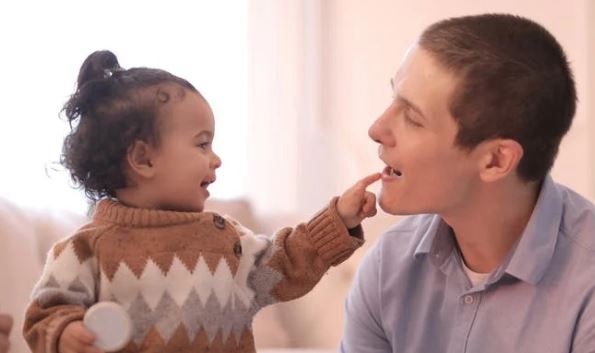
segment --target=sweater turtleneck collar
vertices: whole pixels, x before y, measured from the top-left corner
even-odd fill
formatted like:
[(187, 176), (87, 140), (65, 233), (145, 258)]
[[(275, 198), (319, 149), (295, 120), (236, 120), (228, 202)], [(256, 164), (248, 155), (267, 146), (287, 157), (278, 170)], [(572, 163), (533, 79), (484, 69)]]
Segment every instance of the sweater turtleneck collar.
[(192, 222), (212, 217), (212, 212), (188, 212), (137, 208), (126, 206), (117, 201), (109, 199), (103, 199), (96, 204), (96, 208), (93, 215), (93, 220), (99, 220), (117, 224), (135, 227), (159, 227)]

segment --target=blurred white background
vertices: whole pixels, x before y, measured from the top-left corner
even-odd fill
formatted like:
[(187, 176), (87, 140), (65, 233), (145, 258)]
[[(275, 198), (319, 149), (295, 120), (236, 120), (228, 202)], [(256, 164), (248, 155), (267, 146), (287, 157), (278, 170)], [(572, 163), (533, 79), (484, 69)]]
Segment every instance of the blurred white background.
[(63, 137), (69, 129), (67, 122), (58, 116), (63, 104), (74, 90), (78, 71), (84, 59), (94, 50), (109, 49), (115, 53), (123, 67), (145, 66), (161, 68), (191, 81), (210, 103), (216, 115), (217, 131), (215, 147), (224, 160), (217, 183), (213, 185), (213, 193), (222, 198), (236, 197), (245, 194), (246, 157), (247, 37), (247, 2), (243, 0), (162, 2), (154, 1), (70, 1), (66, 0), (46, 1), (25, 0), (21, 1), (3, 1), (0, 5), (1, 68), (0, 89), (0, 159), (2, 166), (0, 177), (0, 195), (27, 206), (61, 208), (81, 213), (86, 212), (86, 202), (83, 192), (72, 188), (68, 174), (56, 163), (59, 159)]
[(260, 213), (310, 213), (362, 176), (379, 169), (375, 146), (367, 136), (367, 128), (390, 102), (389, 80), (396, 70), (406, 48), (427, 25), (441, 18), (485, 12), (507, 12), (526, 16), (544, 25), (559, 39), (571, 60), (577, 83), (580, 103), (572, 130), (565, 139), (553, 172), (554, 177), (593, 200), (595, 196), (595, 92), (595, 42), (595, 2), (591, 0), (570, 0), (563, 3), (555, 0), (450, 1), (354, 0), (297, 0), (145, 1), (26, 1), (5, 1), (0, 4), (1, 68), (0, 161), (0, 195), (25, 204), (82, 211), (85, 204), (82, 192), (71, 189), (66, 172), (51, 170), (58, 159), (67, 124), (57, 117), (59, 110), (73, 89), (79, 66), (90, 51), (105, 48), (115, 51), (124, 67), (151, 66), (162, 68), (190, 80), (206, 97), (214, 109), (217, 124), (216, 149), (224, 160), (211, 194), (218, 198), (248, 197)]
[[(244, 198), (250, 201), (262, 220), (271, 214), (276, 219), (303, 219), (361, 177), (382, 167), (376, 156), (377, 147), (367, 136), (367, 128), (392, 100), (389, 81), (398, 67), (404, 52), (426, 26), (445, 17), (491, 12), (507, 12), (531, 18), (548, 28), (565, 48), (575, 75), (580, 100), (574, 125), (564, 140), (553, 173), (555, 179), (595, 201), (595, 11), (595, 0), (474, 0), (368, 0), (203, 0), (166, 2), (129, 0), (80, 1), (2, 0), (0, 6), (0, 196), (23, 205), (84, 213), (87, 205), (82, 192), (71, 188), (66, 172), (52, 169), (60, 154), (62, 140), (69, 126), (57, 114), (73, 89), (79, 67), (86, 56), (97, 48), (115, 51), (123, 67), (148, 66), (162, 68), (191, 81), (211, 103), (217, 120), (215, 148), (224, 161), (211, 192), (214, 198)], [(313, 293), (299, 300), (293, 309), (279, 311), (284, 327), (301, 335), (290, 343), (302, 347), (336, 347), (342, 331), (343, 299), (365, 248), (329, 275)], [(382, 213), (366, 222), (367, 248), (395, 218)]]

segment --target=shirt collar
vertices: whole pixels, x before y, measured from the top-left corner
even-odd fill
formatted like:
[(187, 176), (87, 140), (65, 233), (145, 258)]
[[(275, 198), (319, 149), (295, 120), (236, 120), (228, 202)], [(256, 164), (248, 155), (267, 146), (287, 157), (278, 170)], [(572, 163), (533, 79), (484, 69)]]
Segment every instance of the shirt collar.
[[(503, 263), (490, 277), (489, 282), (499, 279), (504, 272), (519, 279), (532, 284), (537, 284), (542, 277), (553, 255), (558, 235), (563, 212), (563, 200), (557, 187), (549, 175), (544, 181), (536, 204), (529, 221), (518, 243), (505, 259)], [(425, 254), (430, 254), (432, 262), (440, 268), (448, 258), (456, 246), (449, 226), (438, 215), (434, 215), (429, 226), (419, 234), (420, 241), (414, 253), (415, 258)]]
[(502, 272), (507, 273), (519, 279), (534, 285), (538, 283), (543, 276), (553, 256), (562, 220), (564, 205), (563, 198), (557, 186), (553, 181), (551, 177), (547, 176), (543, 183), (537, 202), (529, 221), (515, 249), (513, 249), (508, 261), (506, 261), (496, 270), (497, 272), (493, 278), (499, 278)]
[(438, 215), (434, 215), (431, 220), (429, 226), (425, 229), (419, 231), (423, 233), (417, 236), (421, 239), (415, 250), (414, 255), (417, 258), (423, 255), (430, 254), (431, 256), (431, 260), (436, 266), (441, 267), (455, 248), (455, 244), (450, 226)]

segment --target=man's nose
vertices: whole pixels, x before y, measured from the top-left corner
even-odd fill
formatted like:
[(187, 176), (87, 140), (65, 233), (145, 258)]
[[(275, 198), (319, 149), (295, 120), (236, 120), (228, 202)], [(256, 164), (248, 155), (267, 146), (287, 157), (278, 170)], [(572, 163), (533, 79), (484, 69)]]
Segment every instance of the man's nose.
[(391, 147), (395, 144), (395, 140), (393, 128), (390, 126), (391, 120), (390, 121), (391, 116), (389, 108), (383, 114), (378, 117), (370, 127), (368, 131), (368, 134), (371, 139), (377, 143), (384, 146)]
[(370, 127), (368, 131), (368, 134), (371, 139), (377, 143), (382, 143), (381, 139), (382, 133), (381, 134), (382, 128), (382, 119), (382, 115), (376, 119)]

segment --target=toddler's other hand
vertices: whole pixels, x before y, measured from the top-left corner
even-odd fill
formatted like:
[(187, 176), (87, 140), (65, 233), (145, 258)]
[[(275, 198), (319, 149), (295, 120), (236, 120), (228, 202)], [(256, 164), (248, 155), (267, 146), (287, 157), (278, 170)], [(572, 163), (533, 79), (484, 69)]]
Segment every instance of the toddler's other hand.
[(376, 206), (376, 196), (372, 193), (366, 190), (367, 187), (381, 178), (381, 173), (374, 173), (374, 174), (367, 176), (359, 181), (353, 186), (345, 191), (339, 199), (337, 203), (337, 210), (343, 222), (348, 229), (351, 229), (359, 225), (364, 218), (373, 216), (377, 213)]
[(95, 339), (95, 335), (83, 325), (83, 321), (74, 321), (67, 325), (59, 339), (58, 350), (59, 353), (105, 353), (93, 345)]

